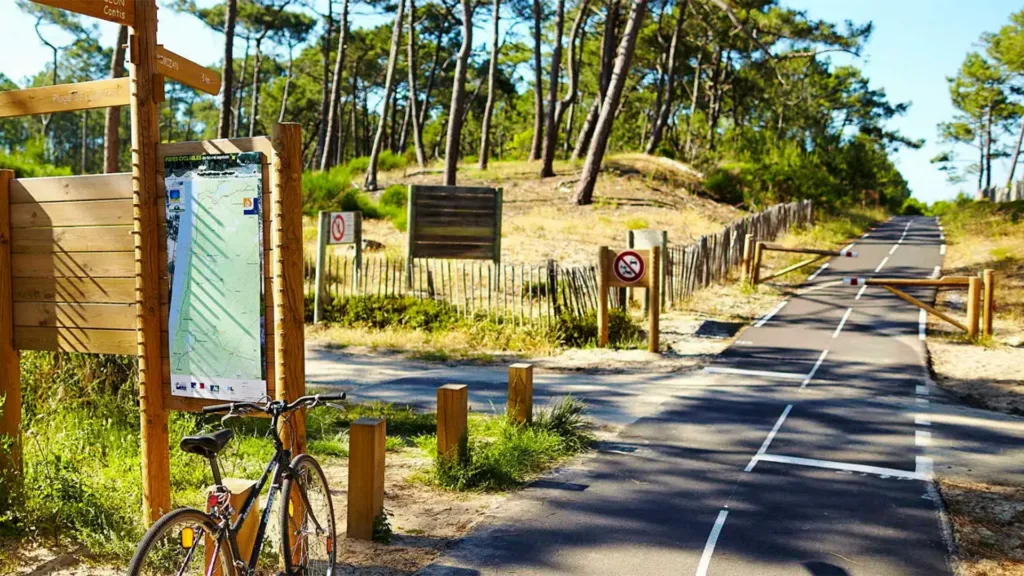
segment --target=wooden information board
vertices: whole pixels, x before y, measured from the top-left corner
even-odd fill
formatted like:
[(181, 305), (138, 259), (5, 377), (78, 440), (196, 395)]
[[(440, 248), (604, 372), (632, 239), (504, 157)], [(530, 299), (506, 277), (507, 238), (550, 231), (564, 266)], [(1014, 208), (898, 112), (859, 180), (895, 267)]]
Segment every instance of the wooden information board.
[(498, 188), (447, 186), (425, 186), (411, 185), (409, 189), (407, 262), (420, 258), (473, 259), (500, 261), (501, 237), (502, 190)]

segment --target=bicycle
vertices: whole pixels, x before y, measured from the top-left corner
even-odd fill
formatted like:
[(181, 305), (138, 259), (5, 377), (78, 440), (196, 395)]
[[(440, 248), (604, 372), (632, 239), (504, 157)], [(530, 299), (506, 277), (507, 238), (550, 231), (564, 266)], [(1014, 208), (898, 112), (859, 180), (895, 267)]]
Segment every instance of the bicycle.
[[(278, 423), (282, 417), (302, 407), (333, 406), (328, 402), (345, 400), (346, 394), (305, 395), (291, 403), (283, 401), (237, 402), (204, 407), (202, 412), (209, 414), (227, 412), (222, 421), (260, 410), (270, 416), (275, 453), (256, 485), (241, 507), (236, 521), (230, 521), (235, 511), (229, 502), (230, 493), (223, 484), (217, 456), (234, 434), (231, 429), (182, 438), (180, 448), (185, 452), (200, 455), (209, 461), (214, 480), (214, 487), (207, 499), (208, 512), (185, 508), (175, 510), (165, 515), (149, 529), (140, 543), (129, 566), (128, 576), (150, 576), (159, 574), (217, 576), (255, 576), (259, 557), (277, 493), (281, 493), (283, 499), (280, 508), (281, 547), (286, 576), (332, 575), (335, 567), (335, 522), (332, 502), (325, 475), (316, 460), (307, 454), (292, 455), (279, 436)], [(248, 562), (241, 558), (236, 536), (270, 478), (273, 478)], [(295, 519), (297, 508), (302, 520)]]

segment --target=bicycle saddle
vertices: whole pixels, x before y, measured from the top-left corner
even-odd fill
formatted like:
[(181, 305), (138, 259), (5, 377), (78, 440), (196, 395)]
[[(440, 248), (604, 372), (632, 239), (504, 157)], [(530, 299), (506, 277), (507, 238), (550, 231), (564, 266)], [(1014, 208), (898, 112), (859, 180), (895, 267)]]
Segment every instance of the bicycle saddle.
[(199, 455), (208, 458), (215, 456), (227, 443), (234, 435), (233, 430), (229, 429), (224, 429), (213, 433), (184, 437), (179, 444), (182, 451)]

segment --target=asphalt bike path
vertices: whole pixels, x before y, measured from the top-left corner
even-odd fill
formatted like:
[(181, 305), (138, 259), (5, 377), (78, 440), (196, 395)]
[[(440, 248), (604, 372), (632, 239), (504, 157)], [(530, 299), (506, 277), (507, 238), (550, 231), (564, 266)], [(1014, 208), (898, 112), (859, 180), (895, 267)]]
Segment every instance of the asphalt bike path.
[[(628, 574), (764, 575), (949, 574), (947, 532), (932, 479), (934, 465), (929, 401), (936, 396), (927, 376), (919, 310), (877, 286), (864, 289), (840, 285), (844, 276), (927, 277), (941, 265), (943, 234), (934, 218), (895, 218), (875, 228), (852, 246), (859, 258), (835, 258), (815, 272), (812, 287), (799, 291), (748, 329), (702, 373), (678, 378), (670, 398), (653, 414), (637, 420), (580, 467), (566, 470), (513, 498), (508, 509), (463, 540), (423, 574)], [(914, 294), (929, 299), (928, 290)]]

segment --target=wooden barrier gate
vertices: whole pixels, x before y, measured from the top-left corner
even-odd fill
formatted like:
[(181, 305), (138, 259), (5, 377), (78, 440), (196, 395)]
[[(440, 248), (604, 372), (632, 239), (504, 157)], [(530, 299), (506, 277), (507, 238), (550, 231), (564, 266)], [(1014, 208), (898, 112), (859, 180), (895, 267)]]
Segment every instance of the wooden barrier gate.
[[(832, 256), (845, 257), (857, 257), (858, 253), (849, 249), (839, 250), (830, 250), (788, 247), (766, 242), (754, 242), (751, 236), (747, 235), (744, 246), (743, 259), (744, 264), (742, 269), (744, 281), (749, 280), (750, 284), (755, 285), (778, 277), (812, 264), (824, 258)], [(814, 256), (774, 272), (769, 276), (762, 278), (761, 271), (763, 256), (766, 251), (770, 251), (805, 254)]]
[[(275, 124), (272, 137), (159, 144), (158, 112), (163, 96), (163, 75), (214, 95), (221, 89), (218, 75), (156, 45), (156, 0), (129, 0), (123, 10), (105, 11), (100, 3), (36, 0), (41, 3), (129, 25), (129, 78), (0, 93), (0, 118), (125, 105), (131, 106), (132, 173), (16, 180), (11, 171), (0, 171), (0, 395), (3, 399), (0, 433), (14, 440), (11, 457), (0, 463), (0, 472), (21, 478), (20, 438), (21, 406), (19, 350), (38, 350), (137, 355), (139, 367), (144, 518), (150, 524), (170, 509), (168, 410), (194, 411), (213, 402), (171, 396), (168, 341), (168, 288), (164, 202), (163, 159), (168, 156), (262, 152), (264, 161), (264, 232), (268, 395), (289, 400), (304, 394), (303, 297), (301, 206), (301, 136), (298, 124)], [(296, 453), (305, 450), (304, 417), (280, 431)]]

